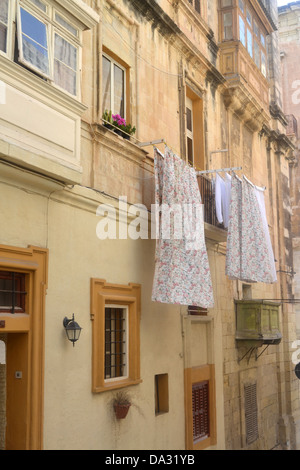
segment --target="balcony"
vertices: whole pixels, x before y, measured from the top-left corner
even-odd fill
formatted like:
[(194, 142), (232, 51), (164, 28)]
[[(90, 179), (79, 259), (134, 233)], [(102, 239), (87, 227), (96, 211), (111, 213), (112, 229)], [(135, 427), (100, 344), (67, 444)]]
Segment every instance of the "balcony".
[(216, 214), (215, 199), (215, 195), (212, 180), (204, 175), (197, 176), (202, 202), (204, 205), (204, 211), (205, 233), (206, 238), (208, 238), (218, 242), (223, 242), (227, 240), (227, 231), (224, 226), (218, 222)]
[(236, 334), (236, 342), (243, 346), (260, 347), (263, 345), (279, 344), (283, 338), (279, 328), (279, 312), (280, 304), (281, 303), (263, 300), (235, 300), (236, 310), (236, 323), (237, 327)]

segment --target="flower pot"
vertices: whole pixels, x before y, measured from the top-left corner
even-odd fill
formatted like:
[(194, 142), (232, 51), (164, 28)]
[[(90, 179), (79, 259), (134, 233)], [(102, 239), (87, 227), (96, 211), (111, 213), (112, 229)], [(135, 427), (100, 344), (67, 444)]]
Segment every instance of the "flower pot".
[(109, 124), (105, 123), (104, 122), (104, 127), (105, 127), (111, 130), (113, 129), (113, 126)]
[(118, 135), (123, 136), (123, 132), (122, 131), (118, 129), (114, 129), (114, 132)]
[(122, 419), (126, 418), (128, 411), (131, 405), (129, 404), (120, 404), (116, 403), (115, 405), (114, 403), (114, 408), (117, 420), (118, 419)]

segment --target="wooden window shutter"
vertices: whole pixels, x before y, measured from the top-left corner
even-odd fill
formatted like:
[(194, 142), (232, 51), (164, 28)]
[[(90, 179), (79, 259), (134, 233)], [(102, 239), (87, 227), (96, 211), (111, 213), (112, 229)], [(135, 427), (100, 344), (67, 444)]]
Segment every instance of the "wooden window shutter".
[(209, 382), (205, 381), (199, 383), (193, 384), (192, 391), (193, 418), (193, 437), (194, 443), (204, 438), (209, 437)]
[(246, 438), (247, 444), (253, 443), (258, 437), (258, 423), (257, 400), (257, 388), (256, 383), (248, 385), (245, 385), (244, 389), (245, 395), (245, 414), (246, 434)]

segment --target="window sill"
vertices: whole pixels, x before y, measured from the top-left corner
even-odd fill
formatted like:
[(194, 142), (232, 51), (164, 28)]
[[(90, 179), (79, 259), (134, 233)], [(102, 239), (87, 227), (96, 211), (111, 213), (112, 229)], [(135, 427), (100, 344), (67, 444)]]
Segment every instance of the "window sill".
[(93, 388), (92, 392), (95, 393), (102, 393), (108, 391), (112, 391), (128, 387), (142, 383), (142, 379), (137, 379), (133, 380), (129, 379), (125, 379), (123, 380), (115, 381), (111, 383), (105, 383), (101, 386)]
[(147, 158), (148, 152), (146, 151), (134, 142), (134, 138), (131, 140), (126, 139), (116, 133), (112, 130), (102, 124), (93, 123), (92, 128), (93, 132), (97, 141), (106, 146), (111, 150), (114, 150), (124, 156), (124, 149), (126, 149), (126, 157), (135, 161), (139, 163)]
[(0, 313), (0, 320), (4, 322), (4, 326), (1, 327), (0, 330), (1, 333), (12, 332), (28, 332), (30, 328), (30, 316), (27, 314), (18, 314)]

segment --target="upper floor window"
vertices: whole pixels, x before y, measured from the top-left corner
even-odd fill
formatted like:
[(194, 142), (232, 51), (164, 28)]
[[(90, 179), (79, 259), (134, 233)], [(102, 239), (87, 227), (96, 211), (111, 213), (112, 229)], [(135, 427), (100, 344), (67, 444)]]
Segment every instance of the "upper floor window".
[(118, 114), (123, 117), (125, 117), (126, 110), (125, 105), (125, 93), (126, 73), (125, 68), (116, 61), (107, 55), (103, 53), (102, 64), (102, 79), (103, 111), (107, 110), (112, 112), (112, 114)]
[(266, 57), (266, 50), (265, 35), (260, 26), (259, 25), (259, 19), (255, 12), (251, 10), (247, 0), (239, 0), (239, 38), (242, 43), (257, 66), (261, 71), (265, 77), (267, 76)]
[(185, 112), (183, 118), (183, 124), (185, 128), (185, 142), (182, 142), (184, 150), (182, 154), (185, 154), (186, 160), (190, 165), (198, 169), (204, 169), (204, 134), (203, 101), (199, 93), (199, 95), (187, 86), (186, 89), (186, 95), (184, 96), (185, 106)]
[(187, 157), (189, 164), (193, 166), (194, 162), (194, 151), (193, 122), (193, 103), (191, 99), (187, 97), (186, 100), (186, 113), (187, 143)]
[(249, 0), (220, 0), (221, 10), (222, 36), (222, 41), (235, 40), (239, 40), (246, 49), (252, 59), (265, 77), (267, 76), (267, 62), (266, 39), (265, 30), (258, 16), (251, 6)]
[(0, 9), (0, 50), (10, 59), (25, 67), (44, 79), (54, 84), (74, 96), (79, 96), (79, 67), (81, 31), (75, 18), (62, 9), (54, 0), (1, 0)]

